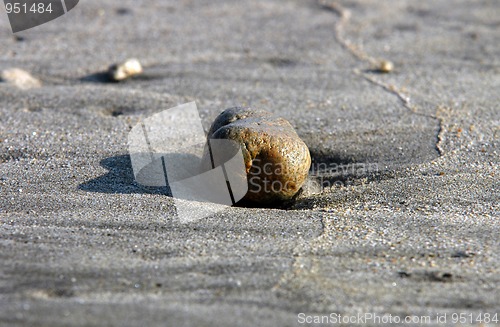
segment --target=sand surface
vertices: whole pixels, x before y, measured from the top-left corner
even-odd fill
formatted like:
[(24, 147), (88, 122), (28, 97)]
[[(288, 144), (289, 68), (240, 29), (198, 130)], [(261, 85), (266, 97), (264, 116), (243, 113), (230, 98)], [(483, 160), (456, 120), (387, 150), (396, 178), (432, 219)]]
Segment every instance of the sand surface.
[[(500, 157), (500, 1), (341, 1), (337, 7), (306, 0), (276, 1), (177, 1), (85, 0), (65, 16), (37, 28), (12, 35), (5, 12), (0, 9), (0, 71), (18, 67), (31, 73), (43, 86), (26, 89), (4, 81), (0, 85), (0, 326), (297, 326), (300, 312), (309, 315), (353, 315), (432, 316), (447, 314), (447, 325), (452, 325), (451, 314), (500, 314)], [(206, 129), (223, 108), (244, 105), (264, 108), (289, 120), (309, 147), (314, 162), (309, 184), (332, 185), (319, 190), (309, 186), (295, 204), (287, 209), (233, 208), (187, 225), (176, 220), (173, 198), (135, 184), (127, 148), (127, 134), (134, 125), (150, 115), (188, 101), (196, 101)], [(138, 58), (145, 67), (144, 75), (118, 84), (107, 83), (100, 72), (127, 58)], [(391, 60), (395, 69), (387, 75), (375, 71), (378, 60)]]

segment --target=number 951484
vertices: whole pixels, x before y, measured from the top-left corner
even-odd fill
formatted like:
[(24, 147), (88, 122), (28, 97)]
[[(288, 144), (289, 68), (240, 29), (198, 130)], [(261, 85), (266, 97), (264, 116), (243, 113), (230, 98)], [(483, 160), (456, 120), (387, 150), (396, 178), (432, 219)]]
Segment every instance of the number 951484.
[(17, 14), (21, 13), (25, 14), (27, 13), (42, 14), (47, 12), (48, 13), (52, 13), (52, 10), (51, 3), (45, 4), (41, 2), (39, 3), (34, 3), (30, 5), (29, 5), (25, 3), (7, 3), (6, 2), (5, 7), (7, 14), (11, 14), (12, 13)]

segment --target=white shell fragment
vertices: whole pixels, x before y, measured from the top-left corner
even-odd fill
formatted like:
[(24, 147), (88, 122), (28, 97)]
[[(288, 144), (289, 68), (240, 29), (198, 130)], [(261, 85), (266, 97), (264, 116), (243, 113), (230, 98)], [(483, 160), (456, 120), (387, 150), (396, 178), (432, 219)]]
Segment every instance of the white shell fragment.
[(111, 66), (108, 71), (110, 79), (114, 81), (122, 81), (131, 77), (142, 73), (143, 69), (141, 63), (136, 59), (129, 59), (124, 62), (120, 64), (115, 64)]
[(0, 76), (2, 81), (12, 84), (21, 89), (25, 90), (34, 88), (38, 88), (42, 86), (42, 83), (38, 79), (34, 77), (28, 72), (24, 70), (17, 68), (7, 69), (2, 71)]

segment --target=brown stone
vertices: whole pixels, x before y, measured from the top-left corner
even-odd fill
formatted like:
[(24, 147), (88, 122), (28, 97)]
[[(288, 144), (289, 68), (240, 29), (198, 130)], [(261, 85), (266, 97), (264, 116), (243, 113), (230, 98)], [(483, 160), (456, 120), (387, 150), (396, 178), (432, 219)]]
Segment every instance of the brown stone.
[(249, 189), (242, 201), (265, 204), (289, 200), (296, 195), (306, 180), (311, 163), (311, 159), (308, 147), (299, 137), (290, 123), (286, 120), (263, 110), (236, 107), (228, 109), (221, 113), (215, 120), (208, 133), (208, 139), (227, 139), (240, 142), (243, 153)]

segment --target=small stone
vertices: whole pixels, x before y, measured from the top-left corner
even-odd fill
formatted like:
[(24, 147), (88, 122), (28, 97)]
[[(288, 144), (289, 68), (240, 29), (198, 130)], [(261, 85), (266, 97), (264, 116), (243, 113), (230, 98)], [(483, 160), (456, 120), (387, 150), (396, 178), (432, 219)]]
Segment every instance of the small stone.
[(122, 81), (131, 77), (142, 73), (143, 69), (141, 63), (136, 59), (129, 59), (124, 62), (120, 64), (115, 64), (109, 67), (108, 73), (111, 80), (117, 82)]
[(378, 70), (383, 73), (388, 73), (392, 71), (393, 71), (394, 67), (393, 63), (391, 61), (383, 60), (382, 60), (379, 65)]
[(300, 138), (290, 123), (286, 120), (263, 110), (256, 110), (249, 108), (236, 107), (225, 110), (214, 121), (208, 133), (208, 139), (228, 139), (240, 143), (243, 153), (248, 185), (248, 191), (241, 201), (259, 204), (268, 204), (280, 202), (292, 199), (299, 191), (307, 178), (311, 162), (310, 152), (307, 146)]
[(2, 81), (12, 84), (21, 89), (25, 90), (34, 88), (38, 88), (42, 86), (42, 83), (38, 79), (34, 77), (28, 72), (24, 70), (17, 68), (13, 68), (9, 69), (3, 70), (0, 76)]

